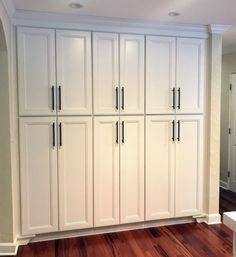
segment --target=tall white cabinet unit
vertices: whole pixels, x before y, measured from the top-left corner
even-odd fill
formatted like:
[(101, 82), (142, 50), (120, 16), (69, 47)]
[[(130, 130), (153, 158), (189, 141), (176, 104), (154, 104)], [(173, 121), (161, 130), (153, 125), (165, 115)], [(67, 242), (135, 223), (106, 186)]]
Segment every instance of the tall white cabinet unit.
[(17, 31), (19, 124), (20, 146), (20, 174), (22, 235), (30, 235), (73, 230), (94, 231), (108, 229), (120, 229), (119, 225), (130, 227), (131, 223), (146, 225), (146, 221), (158, 221), (164, 219), (190, 217), (203, 214), (204, 142), (204, 117), (205, 113), (204, 102), (206, 67), (206, 40), (201, 38), (191, 38), (119, 33), (119, 30), (108, 32), (50, 29), (19, 27)]

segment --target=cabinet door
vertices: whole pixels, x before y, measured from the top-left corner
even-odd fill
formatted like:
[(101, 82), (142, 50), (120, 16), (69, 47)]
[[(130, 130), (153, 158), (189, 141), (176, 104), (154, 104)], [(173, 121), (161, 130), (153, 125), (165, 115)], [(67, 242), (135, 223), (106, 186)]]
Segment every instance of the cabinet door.
[(175, 82), (176, 42), (176, 38), (171, 37), (148, 36), (146, 40), (146, 104), (146, 112), (149, 114), (175, 113), (174, 107), (173, 91), (172, 91), (175, 87)]
[(120, 110), (122, 114), (144, 114), (144, 52), (144, 36), (136, 35), (121, 35), (120, 38), (120, 89), (121, 94), (120, 99), (121, 99)]
[(170, 218), (174, 217), (174, 187), (175, 165), (175, 143), (173, 140), (175, 131), (173, 131), (174, 127), (174, 123), (175, 116), (148, 116), (146, 119), (146, 220), (152, 220)]
[(144, 117), (131, 117), (121, 117), (120, 132), (121, 137), (120, 144), (120, 200), (120, 219), (121, 223), (129, 223), (143, 221), (144, 219)]
[(58, 215), (57, 182), (57, 158), (56, 135), (56, 118), (44, 118), (20, 118), (20, 142), (21, 194), (21, 208), (22, 230), (23, 235), (44, 233), (53, 232), (58, 230)]
[(93, 74), (94, 96), (94, 114), (115, 114), (119, 113), (118, 108), (118, 100), (119, 78), (119, 63), (118, 58), (119, 54), (118, 47), (118, 35), (110, 33), (93, 33)]
[(176, 200), (175, 198), (176, 204), (176, 216), (189, 216), (194, 215), (201, 214), (202, 208), (203, 177), (203, 117), (198, 115), (193, 116), (176, 116), (177, 124), (177, 136), (179, 139), (176, 144)]
[(91, 61), (91, 32), (69, 31), (59, 30), (56, 32), (57, 50), (57, 84), (61, 91), (61, 110), (59, 110), (59, 114), (65, 115), (70, 115), (91, 114), (92, 110), (92, 84)]
[(92, 164), (92, 117), (64, 117), (58, 119), (59, 133), (59, 185), (59, 196), (60, 230), (65, 230), (89, 228), (93, 226), (93, 200), (92, 193), (93, 187)]
[(112, 225), (119, 224), (119, 144), (118, 140), (119, 134), (119, 122), (118, 118), (112, 117), (96, 117), (94, 121), (94, 223), (95, 227)]
[(205, 71), (206, 67), (205, 62), (205, 39), (178, 38), (177, 41), (177, 64), (176, 85), (180, 92), (178, 92), (180, 99), (178, 99), (178, 104), (180, 108), (176, 110), (180, 113), (203, 113), (204, 109), (203, 102), (204, 89), (205, 81)]
[(18, 36), (17, 40), (18, 44), (18, 64), (19, 108), (20, 115), (52, 115), (56, 113), (55, 102), (55, 32), (51, 29), (27, 28), (18, 28)]

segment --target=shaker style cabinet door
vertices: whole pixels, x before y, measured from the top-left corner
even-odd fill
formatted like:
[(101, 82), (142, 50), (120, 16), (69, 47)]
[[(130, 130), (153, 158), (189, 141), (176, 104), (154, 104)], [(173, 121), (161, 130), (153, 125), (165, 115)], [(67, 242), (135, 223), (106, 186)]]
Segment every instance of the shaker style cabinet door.
[(88, 228), (93, 226), (93, 198), (92, 194), (93, 190), (92, 159), (92, 117), (60, 117), (58, 120), (58, 143), (59, 141), (58, 149), (59, 165), (58, 169), (59, 179), (59, 218), (60, 230), (67, 230)]
[(57, 186), (57, 149), (56, 138), (57, 134), (56, 129), (56, 118), (20, 118), (20, 167), (21, 189), (21, 208), (22, 234), (24, 235), (45, 233), (58, 231), (58, 199), (57, 195), (58, 191)]
[(58, 114), (65, 115), (71, 115), (92, 114), (92, 83), (91, 60), (91, 32), (71, 31), (57, 30), (56, 33), (57, 61), (57, 79), (58, 101)]
[(119, 40), (118, 34), (106, 33), (93, 33), (93, 77), (94, 99), (94, 114), (118, 114), (119, 112), (119, 75)]
[(144, 114), (144, 70), (145, 72), (144, 63), (144, 36), (140, 35), (120, 35), (120, 114)]
[[(150, 116), (146, 117), (146, 220), (154, 220), (170, 218), (174, 218), (174, 211), (175, 201), (174, 197), (175, 177), (175, 133), (175, 116)], [(182, 181), (186, 181), (184, 177)]]
[(146, 43), (146, 110), (147, 114), (159, 114), (166, 113), (166, 114), (175, 112), (175, 92), (172, 90), (175, 90), (175, 79), (176, 47), (176, 39), (173, 37), (147, 36)]
[(95, 117), (94, 120), (94, 226), (96, 227), (114, 225), (119, 224), (119, 117)]
[(199, 115), (194, 115), (186, 116), (180, 115), (182, 116), (176, 116), (177, 135), (176, 152), (176, 171), (175, 200), (176, 216), (179, 217), (197, 215), (201, 214), (202, 209), (203, 175), (203, 117)]
[(204, 108), (203, 103), (204, 101), (205, 75), (206, 66), (205, 61), (206, 57), (205, 51), (206, 53), (205, 39), (179, 38), (177, 40), (177, 64), (176, 68), (177, 72), (176, 74), (177, 106), (177, 113), (204, 113)]
[(120, 118), (120, 216), (120, 220), (121, 224), (128, 223), (144, 221), (144, 117), (134, 116), (126, 116)]
[(56, 113), (56, 108), (55, 85), (56, 81), (55, 76), (55, 31), (51, 29), (30, 28), (20, 27), (17, 31), (18, 35), (17, 40), (18, 65), (19, 109), (19, 115), (52, 115)]

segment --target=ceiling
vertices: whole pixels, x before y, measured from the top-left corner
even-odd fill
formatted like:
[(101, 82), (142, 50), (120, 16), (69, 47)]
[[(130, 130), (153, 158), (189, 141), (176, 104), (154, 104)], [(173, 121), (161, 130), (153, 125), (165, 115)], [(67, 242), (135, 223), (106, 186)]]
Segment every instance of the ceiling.
[[(191, 23), (192, 24), (225, 24), (236, 25), (236, 17), (235, 13), (236, 7), (236, 0), (225, 0), (227, 1), (219, 0), (30, 0), (13, 0), (15, 5), (16, 9), (47, 12), (62, 13), (66, 13), (78, 15), (88, 15), (119, 18), (127, 18), (131, 19), (164, 22)], [(224, 52), (236, 52), (236, 26), (225, 34), (223, 44)], [(67, 6), (70, 2), (81, 3), (84, 7), (80, 9), (73, 9)], [(172, 11), (178, 12), (182, 15), (175, 17), (171, 17), (167, 14)]]

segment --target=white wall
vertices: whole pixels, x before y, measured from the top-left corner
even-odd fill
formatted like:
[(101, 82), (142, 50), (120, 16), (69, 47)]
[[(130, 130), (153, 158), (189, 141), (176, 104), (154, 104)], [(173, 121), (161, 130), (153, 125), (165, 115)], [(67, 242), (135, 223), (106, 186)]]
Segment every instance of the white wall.
[(221, 174), (220, 176), (221, 180), (227, 182), (228, 162), (228, 140), (229, 118), (229, 93), (230, 75), (231, 73), (236, 72), (236, 53), (230, 53), (232, 54), (227, 54), (223, 55), (222, 62), (222, 81), (221, 102), (221, 143), (220, 160), (221, 160), (220, 164), (220, 168)]
[(10, 133), (10, 127), (9, 104), (9, 66), (9, 62), (8, 62), (10, 55), (9, 51), (11, 42), (11, 25), (8, 17), (2, 2), (2, 0), (0, 0), (0, 28), (1, 32), (0, 34), (1, 38), (0, 43), (1, 43), (0, 50), (0, 115), (1, 119), (0, 128), (0, 243), (5, 242), (13, 242), (14, 238), (13, 227), (13, 213), (12, 190), (12, 185), (11, 162), (11, 154), (10, 150), (11, 146)]

